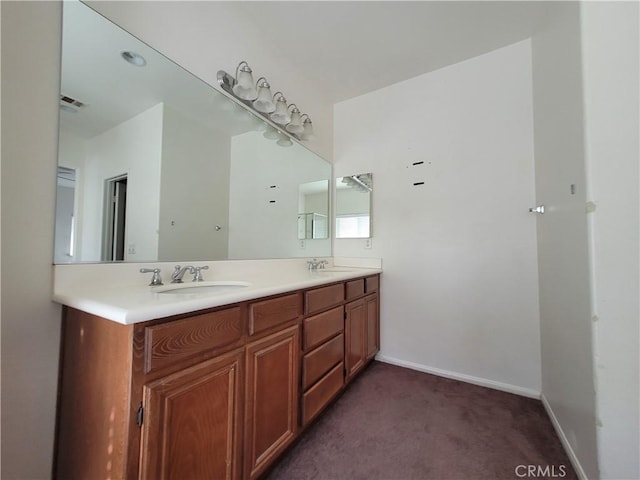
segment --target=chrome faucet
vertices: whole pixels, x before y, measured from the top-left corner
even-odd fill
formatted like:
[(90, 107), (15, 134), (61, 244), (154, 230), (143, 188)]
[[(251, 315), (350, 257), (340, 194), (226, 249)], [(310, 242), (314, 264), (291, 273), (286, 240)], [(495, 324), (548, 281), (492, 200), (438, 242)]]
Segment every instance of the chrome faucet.
[(147, 268), (141, 268), (139, 273), (153, 273), (153, 275), (151, 281), (149, 285), (152, 286), (159, 286), (163, 285), (162, 280), (160, 274), (161, 270), (158, 268), (151, 269)]
[(316, 271), (319, 269), (324, 269), (328, 262), (327, 260), (319, 260), (315, 258), (307, 261), (309, 271)]
[(172, 278), (171, 283), (183, 283), (183, 278), (184, 274), (188, 271), (192, 274), (196, 273), (195, 272), (195, 267), (189, 265), (182, 267), (180, 265), (176, 265), (172, 274), (171, 277)]
[(190, 273), (194, 273), (193, 282), (202, 282), (203, 280), (201, 270), (205, 270), (209, 269), (209, 266), (204, 266), (200, 267), (194, 267), (194, 270)]

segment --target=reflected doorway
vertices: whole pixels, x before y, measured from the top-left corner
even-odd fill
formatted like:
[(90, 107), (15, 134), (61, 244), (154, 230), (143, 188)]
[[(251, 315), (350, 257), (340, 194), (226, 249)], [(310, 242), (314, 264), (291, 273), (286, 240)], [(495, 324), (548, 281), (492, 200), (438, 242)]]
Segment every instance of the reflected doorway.
[(67, 263), (73, 261), (75, 257), (75, 215), (76, 171), (75, 169), (59, 166), (57, 170), (56, 214), (55, 223), (55, 240), (54, 263)]
[(127, 174), (116, 176), (105, 180), (105, 206), (103, 232), (104, 232), (103, 245), (103, 261), (121, 261), (125, 260), (126, 209), (127, 185)]

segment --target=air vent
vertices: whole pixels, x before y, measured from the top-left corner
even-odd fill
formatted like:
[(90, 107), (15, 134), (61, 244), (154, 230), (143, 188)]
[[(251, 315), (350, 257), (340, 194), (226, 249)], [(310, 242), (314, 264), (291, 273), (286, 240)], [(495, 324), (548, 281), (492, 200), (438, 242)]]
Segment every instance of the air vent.
[(60, 95), (60, 100), (62, 104), (70, 105), (74, 106), (78, 108), (81, 108), (86, 106), (86, 104), (78, 100), (65, 95)]

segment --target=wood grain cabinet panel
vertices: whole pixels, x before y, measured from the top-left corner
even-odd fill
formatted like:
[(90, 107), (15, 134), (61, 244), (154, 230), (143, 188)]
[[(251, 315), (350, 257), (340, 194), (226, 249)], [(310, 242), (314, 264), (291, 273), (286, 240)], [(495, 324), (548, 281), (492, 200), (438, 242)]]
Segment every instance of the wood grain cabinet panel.
[(372, 276), (364, 278), (365, 282), (365, 293), (369, 293), (376, 292), (379, 288), (379, 277), (377, 274), (376, 276)]
[(346, 282), (345, 286), (346, 294), (346, 299), (347, 301), (363, 296), (365, 292), (365, 279), (358, 279), (356, 280)]
[(341, 304), (344, 300), (344, 284), (342, 283), (332, 285), (311, 290), (305, 292), (305, 314), (312, 314)]
[(147, 480), (220, 479), (230, 480), (240, 478), (242, 377), (243, 348), (230, 353), (201, 363), (150, 383), (144, 387), (143, 401), (145, 409), (142, 437), (141, 478)]
[(379, 306), (378, 308), (379, 301), (378, 296), (376, 294), (365, 297), (366, 323), (366, 359), (367, 361), (373, 358), (380, 349), (379, 330)]
[(243, 324), (239, 306), (218, 311), (194, 316), (145, 328), (145, 374), (215, 349), (230, 345), (241, 340), (243, 335)]
[(249, 311), (249, 334), (252, 335), (256, 334), (278, 325), (298, 318), (302, 313), (302, 299), (300, 293), (295, 293), (250, 304)]
[(353, 302), (348, 303), (345, 307), (346, 316), (345, 321), (345, 357), (346, 379), (348, 382), (365, 364), (365, 343), (366, 313), (364, 298)]
[(256, 479), (294, 439), (297, 433), (299, 382), (299, 363), (300, 341), (299, 326), (295, 326), (248, 344), (246, 348), (247, 373), (246, 380), (245, 423), (244, 478)]
[(341, 362), (328, 373), (325, 376), (303, 395), (302, 404), (302, 425), (305, 426), (315, 417), (340, 390), (344, 384), (344, 364)]
[(303, 326), (303, 349), (306, 351), (313, 348), (330, 338), (343, 331), (344, 327), (344, 308), (341, 306), (323, 313), (310, 317), (304, 319)]
[(112, 478), (124, 478), (126, 470), (126, 449), (128, 437), (127, 428), (131, 413), (128, 400), (131, 386), (131, 370), (132, 360), (131, 345), (132, 327), (123, 325), (71, 308), (64, 308), (65, 316), (63, 323), (63, 345), (58, 413), (56, 479), (84, 479), (105, 478), (108, 470)]
[(303, 391), (308, 388), (337, 364), (343, 361), (344, 355), (344, 335), (341, 334), (328, 341), (304, 356), (303, 359), (302, 379)]

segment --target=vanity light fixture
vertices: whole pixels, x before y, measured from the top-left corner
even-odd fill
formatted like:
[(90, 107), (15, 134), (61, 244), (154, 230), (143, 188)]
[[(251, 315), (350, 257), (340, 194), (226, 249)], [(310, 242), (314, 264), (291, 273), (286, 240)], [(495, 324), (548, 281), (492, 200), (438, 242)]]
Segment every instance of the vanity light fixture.
[(142, 56), (132, 51), (122, 51), (121, 56), (124, 60), (133, 65), (138, 67), (142, 67), (147, 64), (146, 59)]
[(342, 182), (350, 187), (354, 188), (355, 190), (363, 193), (367, 193), (372, 191), (371, 174), (361, 174), (359, 175), (346, 176), (342, 178)]
[(287, 131), (294, 134), (299, 135), (305, 130), (302, 124), (301, 114), (299, 108), (294, 104), (292, 104), (288, 106), (291, 111), (291, 119), (289, 123), (284, 127)]
[(285, 135), (282, 134), (282, 131), (277, 141), (277, 145), (284, 147), (289, 147), (293, 145), (293, 143), (289, 137)]
[(280, 139), (281, 135), (280, 131), (275, 129), (270, 126), (267, 126), (263, 133), (263, 137), (270, 140), (276, 140)]
[(298, 140), (309, 140), (314, 138), (314, 134), (311, 120), (308, 114), (303, 114), (295, 104), (288, 104), (284, 94), (279, 91), (272, 95), (269, 82), (261, 76), (255, 84), (253, 80), (252, 70), (246, 61), (242, 61), (237, 65), (235, 78), (224, 71), (220, 70), (217, 75), (219, 84), (225, 92), (248, 108), (264, 118), (275, 129), (271, 130), (267, 129), (263, 134), (266, 138), (276, 139), (279, 146), (292, 146), (291, 138)]
[(251, 101), (256, 99), (259, 96), (253, 80), (252, 70), (249, 66), (246, 61), (242, 61), (236, 68), (236, 78), (237, 80), (233, 86), (232, 93), (239, 98), (243, 100), (247, 100)]
[(269, 84), (265, 78), (261, 77), (257, 82), (257, 86), (258, 96), (253, 102), (254, 109), (260, 112), (265, 113), (270, 113), (275, 111), (276, 105), (273, 100)]
[(302, 117), (304, 118), (303, 125), (303, 132), (301, 136), (302, 141), (303, 140), (309, 140), (315, 138), (312, 122), (310, 118), (307, 114), (303, 114)]
[(281, 125), (285, 125), (291, 121), (291, 116), (288, 110), (286, 98), (284, 96), (281, 92), (277, 92), (274, 94), (274, 98), (276, 101), (276, 107), (274, 112), (269, 116), (272, 121)]

